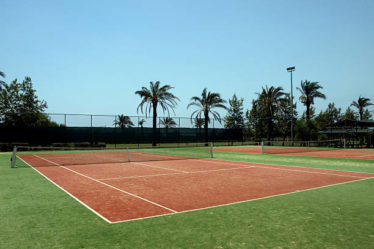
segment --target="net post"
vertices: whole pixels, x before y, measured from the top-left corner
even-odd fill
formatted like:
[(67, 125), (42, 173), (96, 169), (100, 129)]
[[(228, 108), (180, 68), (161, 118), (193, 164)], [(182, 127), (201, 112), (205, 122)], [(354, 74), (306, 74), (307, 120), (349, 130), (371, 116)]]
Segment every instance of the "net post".
[(17, 151), (17, 146), (14, 146), (11, 159), (11, 168), (15, 168), (15, 163)]
[(344, 149), (346, 149), (346, 139), (345, 137), (343, 141), (344, 145)]
[(130, 158), (130, 154), (128, 148), (129, 147), (126, 147), (126, 150), (128, 158), (128, 162), (132, 161), (131, 160)]
[(210, 153), (212, 159), (213, 157), (213, 142), (209, 143), (211, 144)]
[(261, 141), (261, 154), (264, 154), (264, 141)]

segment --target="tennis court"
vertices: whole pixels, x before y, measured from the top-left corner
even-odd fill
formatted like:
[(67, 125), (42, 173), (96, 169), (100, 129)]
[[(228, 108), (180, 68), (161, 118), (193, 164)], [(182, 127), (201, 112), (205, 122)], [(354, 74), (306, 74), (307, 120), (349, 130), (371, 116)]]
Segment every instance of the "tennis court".
[[(357, 150), (350, 149), (318, 148), (289, 147), (281, 147), (273, 146), (269, 147), (264, 145), (264, 154), (279, 154), (296, 156), (319, 157), (341, 158), (354, 159), (361, 159), (374, 160), (374, 150), (367, 150), (363, 149)], [(252, 146), (250, 147), (241, 147), (219, 148), (215, 148), (215, 151), (229, 152), (244, 153), (253, 153), (262, 154), (261, 146)]]
[[(136, 152), (127, 153), (121, 152), (92, 152), (88, 153), (34, 153), (18, 155), (19, 158), (90, 210), (108, 222), (113, 223), (180, 213), (249, 201), (296, 192), (371, 178), (374, 174), (329, 170), (270, 165), (209, 159)], [(131, 162), (123, 162), (124, 157), (131, 157)]]

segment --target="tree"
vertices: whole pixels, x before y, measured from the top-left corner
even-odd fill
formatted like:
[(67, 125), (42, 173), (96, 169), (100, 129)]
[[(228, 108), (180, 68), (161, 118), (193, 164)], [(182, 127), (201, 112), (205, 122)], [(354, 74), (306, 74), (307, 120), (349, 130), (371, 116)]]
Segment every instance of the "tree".
[(114, 123), (115, 125), (120, 127), (121, 128), (130, 128), (134, 126), (133, 122), (132, 122), (130, 117), (128, 116), (122, 115), (118, 115)]
[(346, 120), (358, 120), (358, 116), (357, 113), (356, 113), (349, 107), (348, 107), (345, 112), (345, 113), (342, 118)]
[(246, 126), (248, 130), (248, 136), (252, 134), (255, 140), (260, 140), (266, 135), (265, 131), (266, 125), (267, 127), (266, 117), (264, 113), (260, 110), (259, 102), (258, 98), (257, 100), (252, 100), (252, 107), (250, 111), (248, 109), (246, 112), (246, 117), (247, 121)]
[(47, 103), (43, 100), (39, 100), (35, 89), (33, 89), (32, 81), (30, 77), (25, 77), (22, 83), (17, 81), (17, 79), (11, 82), (11, 84), (5, 86), (5, 88), (0, 93), (0, 120), (2, 125), (9, 126), (33, 127), (42, 126), (56, 126), (56, 123), (50, 121), (49, 117), (43, 113), (47, 107)]
[(138, 126), (139, 124), (142, 129), (143, 127), (143, 126), (146, 121), (147, 120), (142, 119), (138, 122)]
[(142, 114), (144, 105), (146, 105), (146, 113), (151, 113), (151, 109), (153, 112), (153, 143), (152, 141), (153, 146), (156, 146), (156, 140), (157, 118), (157, 111), (158, 105), (160, 105), (164, 113), (166, 110), (169, 115), (169, 108), (173, 110), (173, 112), (179, 98), (178, 98), (169, 91), (174, 88), (168, 85), (161, 86), (159, 81), (156, 81), (154, 84), (151, 80), (149, 89), (143, 86), (141, 90), (135, 92), (135, 94), (140, 96), (142, 98), (141, 102), (138, 106), (137, 111), (141, 110)]
[(204, 124), (205, 120), (204, 122), (204, 118), (195, 117), (193, 120), (194, 120), (194, 127), (197, 128), (201, 129), (201, 128)]
[(363, 114), (363, 120), (370, 120), (372, 117), (372, 115), (368, 109), (366, 109)]
[(176, 127), (177, 124), (176, 123), (173, 119), (174, 118), (168, 117), (164, 117), (166, 118), (161, 119), (160, 123), (167, 129), (168, 128), (172, 128)]
[(275, 114), (276, 122), (277, 120), (276, 127), (278, 132), (282, 137), (284, 142), (285, 138), (286, 139), (287, 135), (290, 135), (291, 127), (291, 120), (295, 125), (297, 118), (296, 103), (293, 104), (293, 108), (291, 108), (290, 94), (284, 94), (285, 98), (283, 98), (279, 101), (279, 105)]
[(317, 117), (315, 118), (315, 122), (318, 129), (320, 130), (324, 130), (327, 128), (332, 126), (333, 124), (342, 120), (341, 108), (336, 108), (334, 103), (329, 103), (327, 108), (325, 111), (321, 111)]
[(273, 128), (274, 116), (281, 101), (285, 101), (284, 96), (285, 94), (282, 87), (275, 87), (271, 86), (269, 89), (267, 85), (266, 88), (262, 88), (262, 92), (257, 94), (259, 97), (258, 102), (260, 109), (260, 111), (264, 112), (266, 114), (267, 126), (267, 140), (270, 141)]
[(239, 99), (238, 99), (236, 95), (234, 94), (232, 98), (233, 99), (229, 99), (229, 103), (230, 107), (228, 109), (228, 114), (224, 117), (225, 128), (234, 129), (243, 128), (244, 126), (243, 106), (243, 98)]
[(324, 88), (318, 83), (320, 82), (312, 82), (305, 80), (305, 82), (301, 81), (301, 88), (297, 87), (297, 88), (300, 92), (302, 94), (299, 99), (306, 107), (306, 120), (309, 121), (310, 119), (310, 106), (314, 104), (314, 100), (315, 98), (319, 98), (326, 99), (326, 96), (318, 90)]
[(361, 97), (360, 95), (357, 102), (355, 101), (352, 102), (351, 106), (353, 106), (357, 108), (359, 113), (360, 119), (360, 120), (364, 120), (363, 119), (364, 108), (368, 106), (373, 105), (370, 101), (370, 99), (369, 98)]
[(220, 94), (218, 93), (207, 92), (207, 88), (204, 88), (201, 97), (195, 96), (190, 99), (191, 103), (188, 104), (187, 109), (191, 106), (195, 106), (199, 108), (191, 114), (191, 118), (195, 115), (196, 118), (201, 118), (202, 114), (204, 117), (204, 121), (205, 139), (208, 143), (208, 123), (210, 123), (210, 119), (209, 114), (212, 114), (214, 119), (221, 123), (221, 119), (220, 114), (216, 111), (212, 110), (215, 108), (221, 108), (226, 110), (228, 108), (224, 105), (226, 102), (225, 100), (221, 98)]
[[(0, 91), (4, 90), (3, 89), (4, 86), (4, 89), (7, 85), (5, 81), (1, 80), (0, 81)], [(0, 76), (4, 78), (6, 77), (5, 73), (1, 71), (0, 72)]]

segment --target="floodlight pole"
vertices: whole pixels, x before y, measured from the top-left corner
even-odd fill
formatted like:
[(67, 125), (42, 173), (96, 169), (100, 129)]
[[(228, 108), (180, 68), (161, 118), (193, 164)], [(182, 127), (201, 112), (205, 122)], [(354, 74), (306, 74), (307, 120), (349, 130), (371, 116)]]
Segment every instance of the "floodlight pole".
[(290, 97), (291, 111), (291, 141), (292, 147), (294, 142), (293, 125), (293, 89), (292, 76), (292, 72), (295, 71), (295, 66), (291, 67), (289, 67), (288, 66), (287, 71), (291, 73), (291, 93), (290, 91), (291, 95)]

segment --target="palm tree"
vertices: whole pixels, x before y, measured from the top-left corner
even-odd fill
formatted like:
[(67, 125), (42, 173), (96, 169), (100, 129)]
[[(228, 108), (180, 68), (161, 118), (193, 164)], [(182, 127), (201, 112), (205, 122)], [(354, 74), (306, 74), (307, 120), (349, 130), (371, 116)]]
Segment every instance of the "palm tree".
[(308, 122), (310, 119), (310, 108), (313, 103), (314, 105), (314, 98), (319, 98), (326, 99), (325, 95), (318, 90), (324, 88), (318, 83), (320, 82), (312, 82), (305, 80), (306, 81), (301, 81), (301, 88), (297, 87), (297, 88), (300, 92), (302, 94), (299, 99), (306, 107), (306, 118)]
[(141, 110), (143, 114), (143, 107), (146, 103), (146, 107), (145, 111), (149, 113), (153, 110), (153, 140), (152, 142), (153, 146), (156, 146), (156, 139), (155, 134), (156, 136), (157, 120), (157, 109), (158, 105), (160, 105), (164, 113), (166, 110), (169, 115), (169, 108), (171, 108), (174, 113), (174, 109), (177, 104), (176, 100), (180, 100), (169, 91), (174, 88), (169, 85), (160, 86), (160, 82), (156, 81), (155, 83), (151, 82), (149, 89), (143, 86), (141, 90), (134, 92), (142, 98), (141, 102), (138, 106), (137, 111)]
[(201, 129), (201, 128), (204, 124), (204, 118), (194, 117), (196, 118), (192, 120), (195, 120), (193, 121), (194, 123), (194, 127), (197, 128)]
[(354, 100), (350, 106), (353, 106), (357, 108), (359, 112), (360, 118), (360, 120), (364, 120), (363, 119), (364, 108), (370, 105), (374, 105), (370, 102), (370, 100), (369, 98), (361, 97), (361, 96), (359, 97), (357, 102), (355, 101)]
[[(5, 81), (1, 80), (0, 81), (0, 92), (2, 89), (2, 87), (6, 87), (7, 85)], [(6, 76), (4, 72), (0, 71), (0, 76), (4, 78), (6, 77), (4, 76)]]
[(138, 121), (138, 125), (139, 124), (142, 129), (143, 127), (143, 126), (146, 121), (147, 120), (141, 119), (142, 120)]
[(267, 140), (270, 141), (271, 137), (271, 131), (272, 131), (274, 115), (277, 109), (277, 108), (282, 101), (286, 101), (283, 98), (285, 94), (282, 87), (275, 87), (271, 86), (269, 89), (267, 85), (266, 88), (262, 88), (262, 92), (257, 94), (259, 97), (259, 101), (258, 103), (261, 111), (266, 114), (267, 124)]
[(122, 115), (118, 115), (114, 123), (114, 125), (116, 125), (117, 127), (117, 125), (121, 128), (130, 128), (134, 125), (131, 120), (129, 116)]
[(177, 124), (176, 123), (173, 119), (174, 118), (168, 117), (164, 117), (166, 118), (161, 119), (160, 123), (166, 128), (170, 128), (169, 127), (171, 128), (176, 127)]
[(202, 98), (195, 96), (191, 98), (191, 103), (188, 104), (187, 109), (191, 106), (196, 106), (200, 109), (194, 111), (191, 115), (191, 118), (195, 115), (196, 118), (201, 118), (202, 113), (204, 116), (204, 121), (205, 139), (207, 143), (208, 141), (208, 124), (210, 121), (209, 114), (212, 114), (214, 119), (221, 123), (221, 119), (220, 115), (217, 111), (211, 110), (214, 108), (222, 108), (226, 110), (228, 109), (225, 105), (226, 101), (222, 99), (219, 93), (215, 93), (207, 92), (207, 88), (204, 88), (201, 97)]

